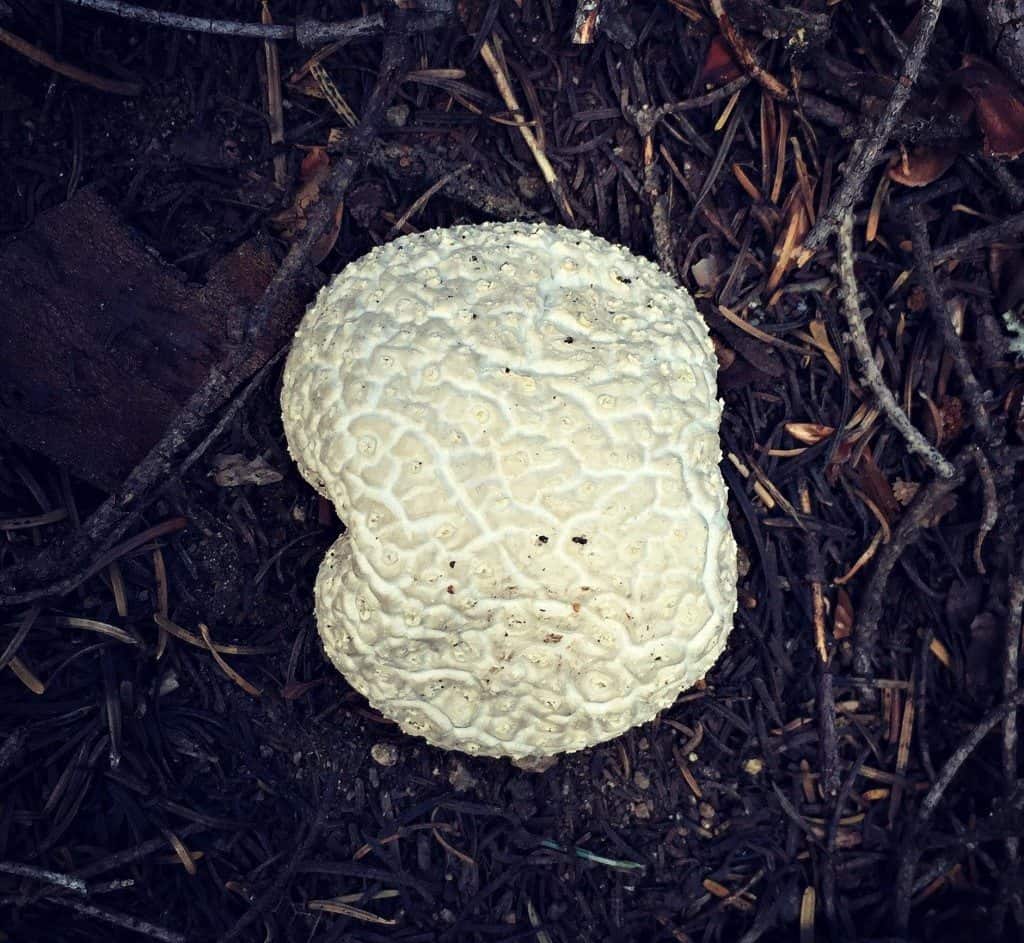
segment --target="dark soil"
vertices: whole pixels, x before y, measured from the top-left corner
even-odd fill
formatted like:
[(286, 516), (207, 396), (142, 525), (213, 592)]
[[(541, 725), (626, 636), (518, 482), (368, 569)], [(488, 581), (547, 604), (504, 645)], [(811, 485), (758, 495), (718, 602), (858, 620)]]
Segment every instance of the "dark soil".
[[(520, 214), (564, 222), (479, 53), (481, 27), (501, 37), (512, 84), (563, 183), (576, 223), (661, 261), (694, 292), (716, 335), (726, 410), (722, 445), (741, 560), (740, 608), (728, 651), (705, 682), (650, 724), (538, 773), (427, 747), (372, 711), (323, 658), (311, 611), (317, 563), (343, 526), (300, 479), (288, 457), (278, 414), (276, 368), (262, 376), (200, 463), (164, 477), (135, 533), (172, 521), (64, 596), (6, 610), (0, 637), (0, 940), (485, 941), (665, 941), (1021, 939), (1024, 917), (1017, 839), (1024, 831), (1024, 789), (1015, 726), (989, 712), (1020, 694), (1022, 373), (1000, 315), (1020, 304), (1021, 227), (972, 249), (955, 241), (1021, 211), (1020, 166), (995, 150), (980, 111), (953, 119), (950, 97), (961, 86), (997, 111), (1011, 150), (1024, 96), (996, 62), (987, 78), (950, 79), (965, 52), (990, 58), (977, 4), (948, 3), (884, 160), (949, 158), (949, 167), (924, 189), (884, 183), (886, 163), (872, 168), (857, 202), (856, 269), (871, 346), (897, 402), (960, 474), (947, 488), (878, 410), (847, 339), (831, 241), (801, 268), (783, 264), (839, 190), (852, 136), (870, 133), (901, 72), (920, 3), (725, 4), (748, 48), (783, 87), (807, 93), (800, 109), (771, 99), (698, 0), (608, 4), (593, 44), (571, 44), (574, 3), (460, 2), (467, 16), (414, 36), (414, 63), (366, 165), (349, 188), (338, 239), (319, 267), (328, 274), (400, 231)], [(17, 232), (85, 186), (110, 200), (155, 253), (200, 283), (219, 258), (257, 232), (285, 241), (270, 217), (292, 203), (302, 158), (345, 124), (328, 103), (286, 83), (313, 51), (280, 42), (286, 143), (269, 144), (262, 43), (144, 25), (57, 1), (0, 0), (0, 28), (95, 75), (143, 83), (140, 96), (110, 95), (58, 75), (0, 44), (0, 234)], [(105, 497), (47, 459), (3, 439), (0, 466), (0, 569), (19, 567), (60, 544)], [(970, 369), (982, 386), (986, 433), (935, 319), (910, 247), (909, 204), (922, 206), (941, 284)], [(379, 36), (350, 44), (323, 63), (356, 115), (373, 86), (382, 45)], [(216, 455), (262, 456), (281, 481), (224, 488), (213, 479)], [(359, 3), (279, 0), (273, 20), (343, 20), (364, 13)], [(175, 12), (256, 21), (257, 3), (185, 0)], [(694, 98), (732, 81), (735, 88), (645, 127), (634, 108)], [(402, 218), (434, 182), (466, 166), (424, 205)], [(201, 641), (201, 624), (224, 652), (233, 679)], [(901, 551), (887, 581), (879, 572), (890, 544)], [(286, 185), (274, 186), (273, 155), (286, 157)], [(3, 298), (3, 317), (18, 318), (17, 299)], [(995, 524), (975, 551), (983, 520)]]

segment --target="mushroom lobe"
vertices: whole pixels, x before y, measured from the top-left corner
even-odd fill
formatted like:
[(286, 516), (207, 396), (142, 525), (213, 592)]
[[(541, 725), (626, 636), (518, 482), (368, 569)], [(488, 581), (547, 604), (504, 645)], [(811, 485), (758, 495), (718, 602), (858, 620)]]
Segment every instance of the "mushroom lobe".
[(714, 383), (717, 364), (707, 329), (689, 295), (653, 264), (591, 234), (545, 225), (513, 223), (455, 227), (397, 239), (348, 266), (323, 289), (299, 328), (285, 370), (281, 404), (289, 448), (306, 480), (333, 503), (348, 528), (323, 559), (316, 585), (316, 615), (326, 652), (348, 681), (382, 713), (436, 745), (485, 755), (523, 757), (572, 751), (607, 740), (649, 719), (705, 674), (724, 648), (736, 605), (736, 549), (727, 518), (718, 433), (721, 410)]

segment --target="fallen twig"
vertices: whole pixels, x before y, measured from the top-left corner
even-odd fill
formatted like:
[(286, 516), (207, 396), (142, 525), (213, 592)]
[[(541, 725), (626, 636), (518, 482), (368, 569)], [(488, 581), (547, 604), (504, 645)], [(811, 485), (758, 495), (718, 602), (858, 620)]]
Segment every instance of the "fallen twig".
[(862, 604), (854, 625), (853, 636), (854, 645), (853, 668), (858, 677), (872, 678), (874, 670), (874, 651), (877, 643), (878, 625), (886, 599), (885, 589), (891, 572), (900, 557), (915, 539), (933, 513), (939, 501), (962, 482), (966, 467), (971, 458), (966, 452), (957, 458), (951, 477), (934, 479), (914, 498), (893, 530), (891, 539), (879, 552), (875, 568), (864, 591)]
[(45, 883), (46, 884), (61, 887), (83, 896), (88, 894), (88, 887), (82, 878), (18, 862), (0, 862), (0, 872)]
[(799, 258), (800, 264), (804, 264), (818, 248), (822, 246), (848, 213), (863, 191), (868, 174), (875, 167), (913, 88), (930, 45), (944, 0), (924, 0), (918, 19), (917, 33), (904, 64), (902, 72), (884, 109), (869, 135), (854, 142), (847, 160), (843, 182), (825, 213), (821, 215), (805, 238)]
[(91, 917), (121, 928), (126, 929), (165, 943), (187, 943), (187, 937), (183, 934), (165, 928), (129, 914), (122, 913), (65, 897), (48, 896), (44, 899), (49, 903), (70, 909), (84, 916)]
[(983, 560), (982, 551), (984, 543), (989, 533), (994, 529), (999, 517), (998, 492), (993, 471), (987, 457), (980, 447), (975, 445), (971, 447), (972, 456), (975, 462), (982, 485), (983, 503), (983, 516), (975, 542), (974, 551), (974, 559), (978, 573), (984, 575), (986, 571)]
[(342, 771), (345, 767), (339, 764), (331, 774), (319, 800), (316, 812), (307, 827), (305, 835), (295, 846), (288, 863), (266, 889), (228, 931), (219, 938), (218, 943), (227, 943), (240, 937), (248, 927), (270, 908), (278, 902), (299, 865), (320, 837), (329, 812), (333, 807)]
[(108, 93), (129, 96), (136, 96), (140, 94), (143, 87), (140, 83), (128, 82), (105, 78), (65, 62), (59, 61), (46, 52), (4, 29), (0, 27), (0, 42), (18, 52), (35, 63), (90, 87)]
[[(289, 251), (259, 302), (249, 312), (244, 325), (244, 338), (186, 403), (161, 439), (133, 471), (118, 491), (99, 506), (59, 560), (54, 553), (46, 553), (13, 573), (4, 574), (0, 605), (13, 605), (68, 593), (97, 570), (84, 564), (97, 548), (118, 540), (136, 522), (157, 483), (165, 477), (213, 412), (222, 407), (250, 375), (248, 364), (256, 348), (255, 343), (281, 301), (307, 264), (314, 244), (327, 229), (337, 205), (363, 161), (383, 119), (384, 112), (404, 73), (408, 49), (405, 13), (398, 12), (394, 30), (386, 38), (377, 83), (369, 97), (359, 124), (350, 134), (347, 156), (336, 164), (321, 190), (321, 198), (309, 211), (305, 230)], [(31, 578), (36, 588), (25, 590), (18, 581)]]
[(526, 123), (508, 77), (507, 70), (504, 66), (501, 45), (496, 35), (492, 34), (492, 39), (484, 41), (481, 47), (481, 56), (491, 72), (500, 94), (506, 105), (513, 114), (516, 126), (533, 157), (565, 221), (570, 224), (574, 222), (574, 216), (561, 181), (533, 131)]
[(1024, 688), (1017, 688), (1004, 702), (990, 711), (978, 724), (957, 748), (942, 767), (937, 778), (923, 799), (900, 852), (895, 887), (895, 906), (897, 926), (902, 933), (908, 926), (911, 906), (914, 871), (920, 856), (920, 850), (917, 838), (923, 828), (934, 814), (945, 792), (963, 765), (992, 729), (1024, 705)]
[(986, 395), (972, 369), (954, 325), (934, 272), (931, 247), (922, 206), (916, 205), (908, 210), (917, 275), (924, 289), (932, 318), (938, 329), (945, 348), (951, 357), (970, 409), (976, 430), (982, 442), (987, 443), (992, 440), (992, 428), (986, 406)]
[(572, 36), (573, 44), (589, 44), (594, 42), (601, 16), (602, 0), (578, 0), (574, 21)]
[[(832, 801), (837, 795), (840, 785), (832, 669), (829, 662), (829, 649), (825, 620), (826, 606), (823, 589), (824, 577), (822, 555), (817, 537), (812, 532), (806, 538), (807, 568), (807, 578), (810, 582), (812, 601), (812, 616), (818, 673), (817, 696), (818, 716), (819, 760), (821, 767), (820, 789), (827, 801)], [(812, 513), (812, 507), (809, 488), (806, 481), (801, 481), (799, 489), (801, 511), (809, 517)]]
[[(353, 42), (382, 34), (387, 26), (384, 13), (376, 13), (346, 21), (335, 22), (301, 21), (294, 25), (232, 21), (186, 15), (143, 7), (120, 0), (63, 0), (67, 4), (86, 8), (147, 24), (208, 34), (267, 40), (293, 40), (308, 48), (330, 42)], [(431, 12), (417, 21), (411, 21), (408, 28), (412, 31), (432, 29), (441, 24), (450, 11), (451, 3), (436, 2), (429, 4)]]
[(493, 187), (481, 173), (456, 173), (461, 165), (445, 160), (425, 148), (404, 143), (400, 144), (377, 141), (370, 146), (369, 162), (394, 180), (406, 183), (413, 181), (424, 183), (443, 180), (441, 191), (448, 197), (495, 218), (505, 220), (539, 220), (540, 216), (513, 193)]
[(962, 258), (972, 252), (1006, 240), (1021, 236), (1024, 232), (1024, 213), (1019, 213), (1000, 222), (980, 229), (933, 251), (935, 264)]
[[(1021, 632), (1024, 619), (1024, 554), (1018, 553), (1009, 579), (1009, 597), (1003, 657), (1003, 686), (1004, 696), (1009, 698), (1016, 689), (1019, 682)], [(1009, 801), (1017, 787), (1018, 779), (1018, 731), (1016, 711), (1009, 711), (1006, 716), (1003, 728), (1002, 749), (1002, 765), (1004, 781), (1004, 794)], [(1005, 869), (1001, 878), (1001, 884), (1006, 896), (1012, 893), (1019, 893), (1020, 837), (1015, 835), (1008, 835), (1003, 839), (1006, 858)], [(1001, 937), (1006, 903), (1000, 902), (993, 910), (993, 927)], [(1012, 550), (1013, 542), (1011, 538), (1010, 545)]]
[(705, 94), (677, 102), (663, 104), (653, 108), (646, 105), (638, 107), (626, 106), (625, 113), (634, 123), (642, 136), (649, 135), (661, 120), (668, 116), (690, 110), (697, 110), (728, 99), (734, 94), (748, 85), (751, 78), (743, 75)]
[[(267, 38), (264, 42), (265, 85), (265, 100), (268, 118), (269, 138), (272, 146), (283, 144), (285, 139), (280, 67), (277, 46), (273, 40)], [(284, 153), (277, 153), (273, 159), (274, 175), (275, 183), (280, 187), (284, 187), (286, 180), (286, 157)], [(261, 0), (261, 23), (268, 25), (272, 23), (269, 0)]]
[(755, 55), (734, 25), (724, 9), (723, 0), (710, 0), (710, 7), (726, 40), (744, 68), (772, 97), (785, 102), (791, 101), (789, 90), (772, 74), (763, 68)]
[(853, 213), (848, 208), (839, 224), (838, 263), (841, 301), (850, 330), (850, 337), (866, 382), (874, 395), (882, 411), (904, 439), (910, 452), (918, 455), (941, 479), (951, 479), (955, 473), (953, 467), (911, 422), (896, 400), (884, 379), (874, 357), (860, 310), (859, 295), (854, 269), (853, 230)]

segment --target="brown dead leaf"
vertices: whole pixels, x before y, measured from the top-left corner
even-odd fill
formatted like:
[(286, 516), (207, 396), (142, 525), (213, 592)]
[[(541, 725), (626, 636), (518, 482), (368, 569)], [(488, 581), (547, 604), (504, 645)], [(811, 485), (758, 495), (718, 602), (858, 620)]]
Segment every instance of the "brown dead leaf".
[(891, 160), (887, 171), (890, 179), (899, 184), (909, 187), (922, 187), (934, 182), (950, 169), (955, 162), (957, 155), (955, 147), (937, 146), (917, 146), (904, 154), (895, 156)]
[(1004, 159), (1014, 159), (1024, 152), (1024, 100), (1020, 90), (1004, 72), (992, 64), (978, 57), (964, 54), (962, 66), (952, 77), (971, 97), (975, 103), (977, 120), (984, 137), (984, 152), (986, 156)]
[(832, 455), (832, 459), (826, 469), (826, 477), (829, 482), (833, 484), (837, 481), (844, 466), (849, 462), (856, 444), (855, 440), (848, 437), (840, 439), (839, 443), (834, 449)]
[(837, 590), (834, 610), (833, 633), (836, 640), (841, 640), (851, 636), (854, 620), (854, 612), (851, 599), (848, 592), (840, 586)]
[(790, 192), (782, 207), (782, 225), (779, 230), (773, 252), (776, 261), (766, 286), (766, 291), (771, 294), (779, 284), (786, 272), (796, 260), (795, 250), (801, 245), (810, 228), (810, 217), (805, 206), (803, 191), (798, 182)]
[(988, 691), (996, 680), (999, 662), (1001, 627), (991, 612), (982, 612), (973, 619), (970, 628), (970, 639), (966, 654), (966, 671), (969, 690), (980, 691)]
[(826, 359), (835, 372), (840, 375), (842, 374), (842, 363), (840, 358), (829, 338), (826, 324), (823, 320), (815, 318), (808, 326), (809, 332), (813, 340), (813, 344), (825, 355)]
[[(908, 187), (922, 187), (934, 182), (950, 169), (959, 154), (956, 147), (936, 143), (919, 145), (891, 158), (887, 175), (895, 182)], [(976, 109), (974, 100), (960, 88), (954, 88), (940, 94), (934, 103), (936, 111), (950, 114), (967, 123)]]
[(220, 454), (213, 459), (214, 469), (213, 478), (219, 487), (236, 487), (249, 484), (260, 486), (273, 484), (281, 481), (283, 477), (280, 472), (272, 468), (262, 456), (258, 456), (251, 460), (246, 459), (244, 455), (238, 453), (234, 454)]
[(928, 309), (928, 301), (924, 289), (920, 286), (916, 284), (908, 294), (906, 303), (908, 311), (915, 313), (919, 313)]
[(940, 419), (940, 423), (938, 444), (950, 441), (960, 435), (964, 427), (964, 406), (960, 397), (946, 396), (941, 399), (938, 405), (938, 412)]
[(835, 428), (824, 424), (805, 422), (789, 422), (784, 425), (785, 431), (796, 440), (807, 445), (814, 445), (835, 434)]
[(724, 371), (730, 368), (735, 361), (737, 356), (736, 352), (715, 336), (711, 335), (720, 370)]
[[(321, 190), (330, 175), (330, 158), (325, 147), (316, 146), (309, 148), (300, 166), (299, 185), (292, 202), (291, 206), (272, 217), (272, 221), (286, 239), (293, 240), (306, 228), (309, 214), (321, 198)], [(316, 243), (311, 254), (311, 261), (315, 265), (322, 261), (332, 249), (338, 237), (344, 208), (343, 202), (339, 202), (335, 210), (332, 223), (327, 232)]]
[(894, 496), (901, 506), (905, 506), (909, 504), (917, 494), (920, 488), (920, 483), (901, 479), (896, 479), (893, 483), (892, 489)]
[(723, 85), (739, 77), (743, 72), (736, 61), (729, 46), (722, 35), (717, 35), (711, 40), (700, 75), (701, 83), (718, 86)]
[(874, 459), (871, 447), (864, 447), (856, 467), (857, 484), (866, 495), (878, 508), (890, 524), (899, 515), (899, 505), (894, 495), (892, 487)]

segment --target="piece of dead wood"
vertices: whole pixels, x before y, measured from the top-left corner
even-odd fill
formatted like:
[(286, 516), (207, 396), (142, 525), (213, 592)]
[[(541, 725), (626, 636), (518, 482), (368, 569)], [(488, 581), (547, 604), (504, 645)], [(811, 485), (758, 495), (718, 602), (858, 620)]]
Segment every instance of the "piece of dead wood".
[(160, 439), (115, 493), (108, 498), (68, 542), (55, 541), (36, 558), (23, 565), (8, 568), (0, 578), (0, 605), (16, 605), (68, 593), (86, 579), (88, 560), (123, 536), (140, 518), (159, 483), (165, 481), (214, 414), (224, 406), (250, 375), (249, 361), (272, 320), (308, 268), (311, 251), (330, 224), (336, 208), (363, 162), (406, 69), (410, 45), (406, 14), (401, 10), (391, 13), (377, 80), (364, 107), (362, 117), (349, 139), (349, 153), (333, 166), (318, 204), (309, 214), (306, 228), (291, 248), (258, 302), (246, 314), (240, 340), (189, 399)]
[[(0, 250), (0, 295), (12, 300), (12, 312), (0, 337), (0, 426), (13, 440), (42, 453), (81, 478), (107, 491), (115, 489), (156, 443), (173, 418), (240, 336), (246, 312), (272, 279), (276, 263), (268, 247), (254, 240), (241, 246), (215, 265), (205, 285), (189, 283), (180, 271), (159, 261), (106, 201), (90, 190), (80, 190), (70, 201), (40, 215), (29, 229), (12, 237)], [(282, 305), (280, 318), (246, 359), (246, 367), (254, 372), (280, 345), (302, 310), (302, 297), (292, 291)]]

